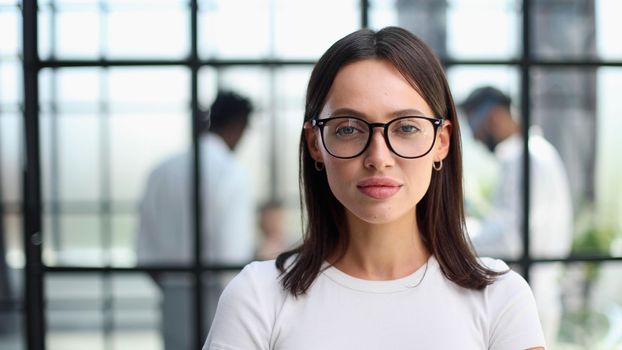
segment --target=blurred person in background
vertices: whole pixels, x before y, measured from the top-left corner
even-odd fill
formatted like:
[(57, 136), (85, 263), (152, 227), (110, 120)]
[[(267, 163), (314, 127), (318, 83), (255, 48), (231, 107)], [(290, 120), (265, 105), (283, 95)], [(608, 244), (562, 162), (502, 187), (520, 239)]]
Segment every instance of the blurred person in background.
[[(520, 125), (515, 118), (511, 98), (496, 88), (487, 86), (474, 89), (461, 106), (475, 139), (483, 143), (489, 151), (493, 153), (500, 164), (499, 180), (493, 194), (490, 210), (479, 222), (470, 220), (469, 234), (479, 255), (509, 258), (517, 258), (522, 251), (521, 226), (523, 218), (522, 214), (523, 166), (523, 139)], [(532, 127), (529, 131), (530, 177), (530, 245), (531, 255), (535, 257), (564, 257), (570, 253), (573, 234), (573, 214), (569, 181), (561, 158), (554, 146), (545, 139), (537, 127)], [(534, 293), (539, 304), (540, 316), (548, 343), (552, 344), (557, 335), (561, 314), (561, 306), (559, 280), (562, 267), (558, 264), (548, 264), (539, 267), (538, 273), (533, 274), (532, 282)]]
[[(250, 100), (233, 92), (219, 91), (202, 123), (202, 135), (200, 139), (200, 172), (202, 180), (202, 262), (209, 263), (237, 265), (246, 263), (253, 258), (255, 249), (254, 208), (246, 172), (234, 155), (234, 151), (243, 135), (253, 108)], [(137, 259), (139, 265), (191, 265), (194, 261), (193, 201), (192, 190), (192, 154), (187, 152), (172, 157), (159, 164), (150, 174), (140, 205), (140, 217), (137, 238)], [(166, 350), (191, 349), (193, 336), (189, 332), (193, 329), (191, 321), (193, 295), (190, 277), (180, 274), (167, 273), (154, 275), (154, 280), (161, 288), (163, 297), (162, 314), (162, 325)], [(217, 278), (210, 278), (206, 283), (206, 297), (207, 317), (211, 319), (219, 296), (227, 279), (224, 274)]]
[(268, 260), (275, 259), (277, 256), (288, 248), (288, 242), (285, 227), (285, 211), (281, 202), (274, 200), (266, 202), (262, 205), (259, 211), (259, 217), (260, 239), (255, 258), (258, 260)]

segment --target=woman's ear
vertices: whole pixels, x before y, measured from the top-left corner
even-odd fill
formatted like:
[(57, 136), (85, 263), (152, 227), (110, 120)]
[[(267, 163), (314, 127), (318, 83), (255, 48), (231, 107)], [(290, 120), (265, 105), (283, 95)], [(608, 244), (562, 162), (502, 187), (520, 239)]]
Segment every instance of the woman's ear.
[(433, 161), (439, 161), (445, 159), (449, 151), (451, 139), (452, 122), (448, 120), (444, 120), (443, 123), (438, 132), (436, 147), (436, 155)]
[(307, 148), (311, 156), (315, 161), (322, 162), (322, 155), (319, 144), (322, 141), (319, 139), (319, 135), (315, 128), (314, 129), (310, 122), (305, 122), (304, 127), (304, 134)]

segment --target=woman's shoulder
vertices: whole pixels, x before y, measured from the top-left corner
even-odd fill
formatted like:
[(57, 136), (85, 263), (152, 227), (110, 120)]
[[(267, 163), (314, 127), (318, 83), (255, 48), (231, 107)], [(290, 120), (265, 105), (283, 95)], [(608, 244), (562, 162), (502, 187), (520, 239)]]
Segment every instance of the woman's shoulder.
[(282, 305), (288, 295), (281, 282), (281, 273), (277, 267), (274, 260), (268, 260), (264, 261), (255, 261), (248, 264), (231, 281), (225, 288), (220, 299), (220, 304), (237, 303), (247, 301), (251, 304), (250, 308), (261, 308), (267, 311), (273, 311)]
[(507, 292), (514, 293), (518, 291), (524, 291), (531, 292), (531, 289), (525, 279), (519, 274), (510, 268), (503, 260), (485, 257), (482, 257), (478, 259), (483, 266), (493, 271), (501, 273), (492, 284), (485, 289), (499, 293)]
[(204, 349), (216, 348), (221, 349), (266, 349), (272, 334), (272, 328), (276, 318), (287, 296), (280, 284), (279, 272), (275, 265), (274, 260), (253, 262), (245, 266), (243, 270), (228, 284), (221, 295), (211, 328)]
[(534, 296), (528, 283), (520, 274), (510, 269), (506, 263), (498, 259), (480, 258), (480, 263), (491, 270), (501, 272), (494, 282), (486, 287), (483, 292), (485, 296), (490, 329), (490, 349), (528, 348), (544, 346), (544, 340)]
[(276, 293), (282, 290), (280, 282), (280, 273), (275, 264), (275, 260), (267, 260), (265, 261), (255, 261), (248, 264), (243, 268), (237, 276), (235, 276), (225, 289), (225, 292), (232, 293), (258, 292), (263, 293)]

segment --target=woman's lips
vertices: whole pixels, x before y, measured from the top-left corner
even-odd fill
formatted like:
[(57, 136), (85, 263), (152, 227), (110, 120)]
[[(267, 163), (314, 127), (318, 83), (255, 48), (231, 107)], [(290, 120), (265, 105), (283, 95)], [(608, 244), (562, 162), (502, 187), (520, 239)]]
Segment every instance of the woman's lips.
[(371, 178), (367, 178), (362, 180), (357, 183), (357, 187), (360, 192), (366, 195), (375, 199), (384, 199), (388, 198), (392, 196), (399, 191), (402, 186), (402, 184), (395, 180), (390, 178), (384, 177), (373, 177)]

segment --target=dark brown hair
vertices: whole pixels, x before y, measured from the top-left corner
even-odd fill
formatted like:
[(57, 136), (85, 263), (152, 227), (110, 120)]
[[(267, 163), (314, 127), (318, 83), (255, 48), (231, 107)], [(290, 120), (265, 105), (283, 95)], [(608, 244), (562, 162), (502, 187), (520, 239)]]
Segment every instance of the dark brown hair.
[(206, 131), (210, 130), (217, 133), (233, 126), (231, 125), (247, 125), (249, 117), (253, 110), (253, 105), (249, 99), (232, 91), (220, 90), (211, 105), (209, 111), (204, 114), (201, 127)]
[[(431, 49), (421, 40), (406, 30), (395, 27), (387, 27), (377, 32), (367, 29), (361, 29), (346, 36), (333, 44), (319, 60), (312, 71), (307, 90), (304, 120), (308, 121), (320, 114), (329, 91), (337, 73), (344, 65), (360, 59), (384, 59), (394, 65), (424, 99), (436, 116), (443, 116), (452, 122), (450, 147), (442, 171), (434, 172), (428, 190), (417, 206), (416, 213), (422, 240), (426, 247), (437, 259), (443, 273), (448, 279), (465, 288), (480, 289), (493, 282), (498, 274), (479, 264), (466, 233), (463, 206), (462, 171), (460, 132), (454, 103), (442, 67)], [(316, 171), (302, 131), (299, 146), (301, 199), (305, 205), (307, 220), (302, 244), (295, 249), (282, 253), (276, 260), (276, 266), (280, 270), (283, 287), (296, 296), (306, 293), (319, 273), (324, 262), (330, 257), (344, 253), (349, 240), (344, 214), (344, 207), (334, 196), (329, 187), (325, 171)]]

